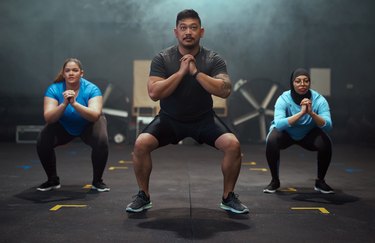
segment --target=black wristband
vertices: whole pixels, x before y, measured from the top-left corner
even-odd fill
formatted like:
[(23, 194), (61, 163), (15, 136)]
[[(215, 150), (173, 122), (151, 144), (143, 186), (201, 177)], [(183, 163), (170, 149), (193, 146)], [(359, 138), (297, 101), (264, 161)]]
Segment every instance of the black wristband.
[(196, 79), (197, 76), (200, 71), (197, 69), (197, 70), (192, 76)]

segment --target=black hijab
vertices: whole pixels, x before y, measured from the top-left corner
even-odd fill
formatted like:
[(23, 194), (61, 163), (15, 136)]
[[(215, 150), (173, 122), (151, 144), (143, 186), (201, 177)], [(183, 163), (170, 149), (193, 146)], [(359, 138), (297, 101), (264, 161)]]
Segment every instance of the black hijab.
[(307, 93), (303, 95), (298, 94), (295, 90), (293, 84), (295, 78), (301, 75), (304, 75), (308, 77), (311, 83), (310, 75), (307, 70), (306, 70), (302, 68), (299, 68), (292, 72), (290, 80), (290, 84), (291, 94), (293, 101), (298, 105), (300, 105), (301, 101), (305, 98), (311, 99), (311, 93), (310, 88)]

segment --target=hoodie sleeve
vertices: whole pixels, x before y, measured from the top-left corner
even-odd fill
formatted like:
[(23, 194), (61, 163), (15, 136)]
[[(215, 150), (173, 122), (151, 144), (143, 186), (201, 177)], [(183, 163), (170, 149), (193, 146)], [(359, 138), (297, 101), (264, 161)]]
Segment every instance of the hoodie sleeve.
[(274, 117), (274, 122), (273, 120), (276, 129), (280, 131), (284, 130), (290, 126), (288, 122), (288, 116), (287, 112), (288, 108), (288, 102), (286, 102), (285, 97), (285, 92), (284, 94), (280, 96), (277, 100), (275, 104)]
[(331, 130), (333, 126), (332, 123), (329, 104), (326, 99), (321, 95), (318, 98), (317, 102), (314, 102), (317, 104), (316, 107), (313, 107), (313, 110), (315, 110), (315, 112), (325, 120), (325, 124), (319, 128), (327, 132)]

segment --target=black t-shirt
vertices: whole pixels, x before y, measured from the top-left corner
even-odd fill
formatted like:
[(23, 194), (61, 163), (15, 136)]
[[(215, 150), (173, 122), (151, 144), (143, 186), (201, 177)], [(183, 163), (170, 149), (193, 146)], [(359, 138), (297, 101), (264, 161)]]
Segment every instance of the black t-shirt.
[[(187, 74), (173, 93), (169, 96), (160, 100), (161, 112), (179, 121), (190, 121), (198, 119), (209, 112), (213, 110), (213, 101), (210, 93), (209, 93), (200, 85), (198, 81), (189, 74)], [(177, 46), (173, 46), (164, 50), (154, 57), (151, 64), (150, 75), (165, 78), (167, 78), (178, 71), (180, 67), (180, 60), (182, 56), (179, 52)], [(227, 73), (226, 64), (224, 60), (216, 53), (201, 46), (199, 53), (195, 56), (197, 69), (202, 72), (212, 77), (221, 73)]]

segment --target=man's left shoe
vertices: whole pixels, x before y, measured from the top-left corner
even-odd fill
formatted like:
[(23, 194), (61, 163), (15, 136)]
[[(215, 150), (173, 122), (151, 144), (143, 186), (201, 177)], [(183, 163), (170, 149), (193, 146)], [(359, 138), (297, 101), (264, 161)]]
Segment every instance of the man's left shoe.
[(100, 192), (105, 192), (110, 191), (110, 188), (101, 180), (97, 182), (93, 182), (92, 185), (92, 189), (96, 190)]
[(234, 194), (234, 192), (231, 192), (227, 195), (229, 196), (225, 199), (223, 198), (221, 203), (219, 207), (225, 210), (230, 211), (234, 213), (241, 214), (248, 213), (249, 211), (249, 209), (244, 205), (241, 202), (238, 198), (238, 195)]
[(333, 194), (335, 193), (333, 189), (327, 184), (326, 184), (325, 180), (323, 180), (317, 179), (315, 183), (315, 185), (314, 190), (318, 191), (322, 193), (329, 194)]

